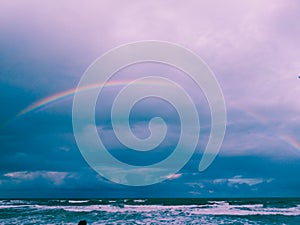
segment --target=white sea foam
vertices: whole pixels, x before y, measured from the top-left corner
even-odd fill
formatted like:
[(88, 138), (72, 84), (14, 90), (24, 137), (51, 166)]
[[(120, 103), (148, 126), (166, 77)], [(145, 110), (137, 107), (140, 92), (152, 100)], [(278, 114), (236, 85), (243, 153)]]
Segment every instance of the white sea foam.
[(263, 205), (259, 204), (253, 205), (228, 205), (224, 204), (217, 207), (206, 209), (200, 208), (202, 209), (196, 208), (195, 208), (189, 212), (192, 214), (203, 215), (241, 215), (239, 216), (248, 215), (280, 215), (293, 216), (300, 215), (300, 208), (298, 207), (282, 208), (273, 208), (267, 207), (269, 208), (263, 208)]
[(204, 208), (201, 206), (194, 205), (184, 206), (173, 206), (151, 205), (124, 205), (124, 207), (121, 207), (109, 205), (101, 205), (79, 206), (58, 206), (67, 211), (81, 212), (102, 211), (110, 213), (143, 213), (147, 214), (155, 212), (155, 213), (168, 212), (174, 215), (181, 213), (193, 215), (256, 215), (282, 215), (291, 216), (300, 215), (300, 207), (282, 208), (263, 208), (261, 204), (251, 205), (230, 205), (224, 204), (215, 207), (209, 208)]
[(9, 203), (14, 204), (27, 204), (25, 203), (29, 204), (30, 202), (31, 201), (23, 200), (10, 200)]
[(28, 207), (28, 205), (0, 205), (0, 209), (6, 209), (13, 208), (17, 208)]
[[(300, 217), (300, 204), (296, 206), (290, 207), (286, 204), (280, 205), (280, 203), (267, 206), (263, 204), (252, 204), (248, 202), (239, 202), (239, 205), (235, 205), (233, 201), (213, 201), (200, 205), (148, 205), (140, 201), (142, 199), (130, 200), (119, 200), (108, 203), (110, 200), (93, 200), (83, 204), (79, 204), (89, 200), (74, 200), (49, 200), (47, 204), (47, 200), (1, 200), (0, 209), (0, 214), (8, 212), (8, 217), (0, 221), (1, 224), (74, 224), (73, 217), (80, 218), (83, 216), (90, 224), (180, 224), (201, 224), (205, 225), (212, 224), (230, 224), (234, 223), (241, 224), (263, 224), (264, 215), (271, 215), (280, 220), (278, 223), (284, 224), (285, 220), (297, 222)], [(261, 215), (260, 220), (252, 219), (247, 215)], [(44, 215), (55, 215), (55, 217), (48, 217)], [(290, 216), (288, 218), (281, 216)], [(283, 215), (278, 217), (275, 215)]]
[[(137, 205), (123, 204), (119, 206), (110, 204), (110, 205), (95, 204), (91, 205), (77, 205), (73, 203), (84, 203), (90, 200), (69, 200), (70, 205), (44, 205), (36, 204), (32, 205), (25, 201), (17, 201), (13, 200), (6, 204), (8, 202), (1, 202), (0, 209), (19, 208), (24, 208), (34, 210), (61, 210), (75, 212), (103, 212), (110, 213), (132, 214), (137, 213), (142, 215), (147, 218), (155, 216), (156, 217), (160, 215), (171, 215), (171, 217), (200, 215), (205, 216), (223, 215), (226, 216), (236, 215), (240, 216), (251, 215), (275, 215), (296, 216), (300, 216), (300, 205), (293, 207), (284, 208), (272, 207), (266, 207), (262, 204), (254, 204), (232, 205), (224, 201), (216, 201), (208, 202), (211, 204), (199, 205)], [(138, 200), (134, 200), (139, 202)]]
[(252, 208), (250, 209), (255, 208), (262, 208), (263, 206), (263, 204), (246, 204), (244, 205), (234, 205), (235, 208)]
[(136, 203), (142, 203), (147, 202), (145, 201), (147, 200), (137, 199), (133, 201)]
[(70, 200), (67, 202), (72, 203), (76, 203), (74, 204), (81, 203), (86, 203), (90, 201), (88, 200)]

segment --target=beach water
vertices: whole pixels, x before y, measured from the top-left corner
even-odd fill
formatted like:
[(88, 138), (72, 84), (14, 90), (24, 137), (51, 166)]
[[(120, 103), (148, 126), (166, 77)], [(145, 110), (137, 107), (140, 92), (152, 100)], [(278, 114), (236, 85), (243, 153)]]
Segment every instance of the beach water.
[(300, 199), (284, 199), (279, 199), (80, 199), (69, 199), (51, 200), (47, 199), (19, 200), (0, 200), (0, 224), (76, 224), (81, 220), (85, 220), (90, 224), (300, 224)]

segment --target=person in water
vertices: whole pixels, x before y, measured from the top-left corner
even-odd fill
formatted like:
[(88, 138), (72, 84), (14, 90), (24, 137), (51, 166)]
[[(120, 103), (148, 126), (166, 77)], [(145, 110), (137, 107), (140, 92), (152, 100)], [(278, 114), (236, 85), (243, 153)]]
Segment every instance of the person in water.
[(78, 225), (87, 225), (87, 221), (86, 220), (83, 220), (79, 221)]

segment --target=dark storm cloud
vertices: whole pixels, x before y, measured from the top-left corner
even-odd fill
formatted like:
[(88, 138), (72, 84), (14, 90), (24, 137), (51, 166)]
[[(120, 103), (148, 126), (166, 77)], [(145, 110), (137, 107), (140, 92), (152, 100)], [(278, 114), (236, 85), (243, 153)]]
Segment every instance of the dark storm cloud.
[[(121, 7), (119, 2), (94, 2), (90, 5), (79, 2), (67, 2), (57, 3), (28, 1), (24, 3), (7, 1), (2, 4), (0, 11), (0, 151), (0, 197), (52, 196), (139, 197), (205, 196), (209, 197), (232, 196), (299, 196), (299, 183), (297, 178), (300, 154), (299, 123), (299, 81), (294, 79), (299, 73), (299, 16), (297, 3), (289, 1), (275, 3), (270, 1), (263, 2), (249, 1), (241, 3), (228, 1), (225, 8), (220, 2), (208, 1), (201, 2), (193, 1), (187, 4), (168, 2), (158, 4), (153, 2), (137, 2)], [(203, 173), (198, 173), (198, 165), (207, 142), (210, 130), (210, 113), (203, 94), (177, 72), (160, 66), (147, 65), (126, 70), (121, 76), (155, 75), (166, 74), (188, 88), (192, 97), (196, 97), (197, 108), (200, 114), (201, 129), (199, 145), (191, 160), (183, 169), (160, 184), (137, 188), (114, 184), (102, 178), (89, 168), (76, 145), (72, 129), (72, 97), (16, 118), (18, 112), (34, 102), (49, 96), (74, 88), (85, 70), (95, 58), (117, 45), (144, 39), (159, 39), (178, 43), (190, 48), (204, 58), (216, 75), (224, 92), (228, 111), (227, 131), (222, 149), (215, 162)], [(150, 118), (155, 115), (155, 109), (159, 108), (159, 114), (166, 119), (169, 125), (169, 135), (158, 151), (159, 159), (167, 157), (178, 138), (178, 115), (169, 107), (155, 101), (147, 101), (135, 107), (132, 112), (132, 129), (143, 138), (149, 134), (147, 127)], [(100, 116), (108, 115), (112, 100), (115, 95), (112, 87), (105, 97), (105, 101), (98, 102), (96, 120), (101, 136), (105, 137), (106, 144), (122, 158), (133, 164), (137, 162), (147, 164), (147, 159), (155, 161), (155, 155), (140, 161), (140, 155), (129, 156), (113, 136), (109, 118)]]

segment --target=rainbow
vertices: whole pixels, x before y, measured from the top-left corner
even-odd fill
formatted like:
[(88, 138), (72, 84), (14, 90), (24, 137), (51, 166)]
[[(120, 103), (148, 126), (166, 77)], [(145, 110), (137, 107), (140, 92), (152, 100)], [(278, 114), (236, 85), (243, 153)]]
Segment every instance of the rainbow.
[[(28, 106), (19, 112), (16, 116), (17, 117), (24, 115), (36, 110), (50, 105), (61, 100), (74, 95), (76, 92), (89, 91), (87, 90), (98, 89), (104, 87), (123, 86), (133, 81), (131, 80), (121, 80), (119, 81), (111, 81), (104, 83), (98, 83), (85, 86), (78, 88), (74, 88), (61, 92), (52, 95), (35, 102), (32, 104)], [(290, 135), (285, 134), (277, 136), (281, 139), (281, 140), (292, 146), (296, 150), (300, 151), (300, 142), (294, 137)], [(238, 107), (241, 109), (260, 121), (260, 122), (265, 123), (265, 120), (263, 119), (255, 113), (256, 114), (253, 113), (249, 110), (242, 107)], [(154, 82), (152, 83), (139, 81), (140, 84), (147, 85), (165, 85), (165, 84), (152, 81)]]
[[(36, 110), (54, 103), (65, 98), (73, 95), (77, 92), (81, 92), (90, 90), (97, 89), (104, 87), (123, 86), (133, 81), (131, 80), (120, 80), (116, 81), (110, 81), (103, 83), (99, 83), (87, 85), (79, 88), (74, 88), (61, 92), (51, 95), (33, 103), (25, 108), (19, 112), (16, 116), (17, 117), (21, 116)], [(139, 81), (138, 80), (139, 84), (148, 85), (164, 85), (166, 84), (155, 82), (151, 83), (143, 81)]]
[(294, 136), (287, 134), (283, 134), (285, 135), (281, 135), (281, 139), (292, 146), (294, 148), (300, 151), (300, 143)]

